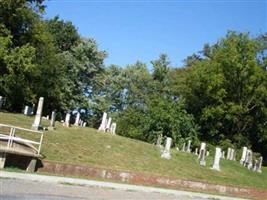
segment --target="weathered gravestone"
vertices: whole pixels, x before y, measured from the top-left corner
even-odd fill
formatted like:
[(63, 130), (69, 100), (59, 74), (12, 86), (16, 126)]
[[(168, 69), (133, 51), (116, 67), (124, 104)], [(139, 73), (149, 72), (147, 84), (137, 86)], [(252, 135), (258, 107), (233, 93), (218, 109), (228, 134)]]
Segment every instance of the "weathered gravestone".
[(31, 107), (27, 106), (25, 106), (23, 114), (29, 116), (30, 116), (32, 111), (31, 112)]
[(55, 123), (56, 113), (54, 110), (51, 115), (50, 126), (49, 124), (48, 130), (54, 130), (55, 128)]
[(65, 117), (65, 122), (64, 120), (63, 126), (70, 127), (70, 120), (71, 114), (69, 113), (67, 113)]
[(198, 148), (195, 148), (195, 155), (198, 155)]
[(185, 152), (185, 145), (187, 144), (183, 143), (182, 150), (182, 152)]
[(215, 154), (215, 156), (213, 164), (212, 169), (219, 171), (220, 171), (220, 164), (219, 166), (221, 156), (222, 155), (221, 150), (221, 148), (217, 147), (216, 147)]
[(160, 147), (162, 143), (162, 136), (163, 138), (162, 134), (159, 134), (157, 139), (156, 146)]
[(76, 116), (74, 125), (77, 126), (79, 126), (80, 122), (79, 124), (80, 120), (80, 113), (78, 111)]
[(252, 169), (253, 166), (252, 157), (253, 159), (252, 155), (252, 151), (251, 150), (247, 150), (245, 163), (245, 167), (249, 168), (247, 169)]
[(88, 123), (84, 122), (83, 123), (83, 127), (86, 127), (86, 124)]
[(242, 164), (243, 165), (245, 161), (246, 157), (247, 147), (243, 147), (242, 156), (241, 154), (240, 164)]
[(260, 158), (256, 159), (254, 169), (253, 170), (259, 173), (263, 173), (262, 172), (261, 168), (262, 166), (263, 157), (261, 156)]
[(4, 97), (0, 96), (0, 110), (2, 108), (4, 101)]
[(206, 143), (202, 142), (201, 144), (199, 156), (200, 161), (200, 165), (205, 166), (206, 165), (205, 156), (206, 152), (205, 147), (206, 149)]
[(42, 97), (40, 97), (39, 100), (36, 114), (34, 122), (32, 125), (32, 129), (37, 130), (42, 129), (41, 121), (42, 117), (42, 112), (43, 108), (44, 98)]
[(98, 131), (105, 131), (106, 126), (107, 122), (107, 113), (105, 112), (104, 111), (101, 123), (98, 129)]
[(190, 153), (191, 151), (191, 147), (190, 149), (191, 144), (191, 140), (188, 141), (187, 150), (186, 151)]
[(116, 125), (117, 127), (116, 123), (112, 123), (110, 129), (111, 134), (116, 135)]
[(221, 158), (225, 159), (225, 151), (222, 151), (222, 155)]
[(169, 159), (171, 158), (170, 150), (172, 142), (172, 138), (168, 137), (167, 136), (166, 141), (165, 148), (162, 154), (161, 155), (162, 158)]
[(111, 130), (111, 123), (112, 119), (110, 116), (108, 120), (105, 128), (105, 132), (110, 132)]

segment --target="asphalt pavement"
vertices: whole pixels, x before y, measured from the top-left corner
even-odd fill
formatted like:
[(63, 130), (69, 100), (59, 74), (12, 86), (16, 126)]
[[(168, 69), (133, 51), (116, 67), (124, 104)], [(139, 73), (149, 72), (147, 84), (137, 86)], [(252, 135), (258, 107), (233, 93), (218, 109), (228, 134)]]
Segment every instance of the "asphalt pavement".
[(203, 200), (207, 199), (218, 200), (232, 200), (237, 198), (228, 197), (198, 193), (184, 191), (165, 189), (150, 187), (114, 183), (73, 178), (51, 176), (23, 173), (19, 173), (0, 171), (0, 200)]

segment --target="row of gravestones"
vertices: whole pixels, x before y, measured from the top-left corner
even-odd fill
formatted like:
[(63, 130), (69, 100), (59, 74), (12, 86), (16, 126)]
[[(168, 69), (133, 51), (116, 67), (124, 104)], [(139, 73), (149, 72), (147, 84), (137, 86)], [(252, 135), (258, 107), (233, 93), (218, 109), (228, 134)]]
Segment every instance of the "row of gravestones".
[[(263, 158), (262, 156), (254, 161), (254, 165), (253, 166), (252, 150), (247, 149), (247, 147), (243, 147), (242, 158), (241, 156), (240, 164), (241, 164), (249, 169), (260, 173), (262, 172), (261, 170)], [(170, 159), (171, 157), (170, 151), (172, 142), (172, 138), (168, 137), (166, 139), (165, 145), (164, 149), (161, 144), (162, 136), (160, 135), (157, 141), (157, 146), (161, 147), (161, 157), (166, 159)], [(202, 142), (200, 146), (200, 149), (198, 153), (198, 148), (195, 149), (195, 154), (198, 155), (199, 163), (200, 165), (205, 166), (206, 166), (206, 158), (209, 154), (209, 153), (206, 149), (206, 143)], [(225, 159), (225, 153), (220, 147), (216, 147), (215, 151), (215, 155), (213, 163), (212, 169), (219, 171), (220, 171), (220, 160), (221, 158)], [(229, 160), (236, 161), (235, 156), (236, 154), (234, 149), (230, 148), (229, 147), (227, 151), (227, 155), (226, 159)], [(182, 151), (185, 152), (191, 152), (191, 147), (190, 149), (191, 144), (191, 140), (189, 140), (187, 146), (188, 147), (185, 147), (185, 143), (183, 144)]]
[(101, 131), (113, 134), (114, 136), (116, 133), (116, 128), (117, 124), (116, 123), (112, 123), (112, 119), (110, 116), (109, 119), (106, 112), (104, 112), (103, 115), (101, 123), (98, 129), (98, 131)]
[[(42, 113), (43, 109), (44, 99), (43, 97), (40, 97), (38, 103), (37, 109), (34, 121), (32, 125), (32, 129), (37, 130), (39, 130), (44, 129), (41, 123), (42, 119)], [(56, 113), (54, 110), (51, 115), (50, 123), (48, 129), (49, 130), (53, 130), (55, 129), (55, 125)], [(80, 113), (78, 112), (76, 116), (75, 124), (73, 125), (78, 126), (86, 127), (86, 122), (83, 122), (80, 118)], [(26, 115), (33, 115), (34, 109), (34, 108), (27, 106), (26, 105), (23, 113)], [(63, 121), (63, 126), (65, 126), (69, 127), (70, 125), (70, 113), (67, 113), (65, 119), (65, 121)], [(49, 116), (47, 116), (46, 119), (49, 119)]]

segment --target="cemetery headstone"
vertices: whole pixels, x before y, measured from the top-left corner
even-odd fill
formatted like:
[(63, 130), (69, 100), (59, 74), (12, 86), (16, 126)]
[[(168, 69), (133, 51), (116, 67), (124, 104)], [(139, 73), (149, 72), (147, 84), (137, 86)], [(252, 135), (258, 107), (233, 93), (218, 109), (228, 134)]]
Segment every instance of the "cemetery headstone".
[(241, 154), (240, 164), (242, 164), (243, 165), (245, 161), (246, 157), (247, 147), (243, 147), (242, 156)]
[(56, 113), (54, 110), (51, 115), (50, 126), (49, 124), (48, 130), (54, 130), (55, 128), (55, 123)]
[(98, 129), (98, 131), (105, 131), (106, 126), (107, 122), (107, 113), (105, 112), (104, 111), (101, 123)]
[(162, 134), (159, 134), (157, 139), (156, 146), (159, 146), (157, 147), (161, 146), (162, 142)]
[(25, 106), (24, 111), (24, 113), (23, 114), (28, 116), (31, 115), (31, 108), (29, 106)]
[(226, 159), (229, 160), (230, 160), (231, 148), (227, 148), (227, 155)]
[(212, 169), (219, 171), (220, 171), (220, 165), (219, 165), (222, 152), (221, 154), (221, 148), (217, 147), (216, 146), (215, 155), (215, 156), (213, 164)]
[(183, 143), (182, 150), (182, 152), (185, 152), (185, 145), (187, 144)]
[(105, 132), (110, 132), (111, 124), (112, 119), (110, 116), (109, 118), (106, 125), (105, 130)]
[(111, 126), (110, 130), (111, 134), (116, 135), (116, 123), (112, 123)]
[(83, 127), (86, 127), (86, 124), (88, 123), (84, 122), (83, 123)]
[(71, 117), (70, 113), (67, 113), (65, 117), (65, 122), (64, 120), (63, 126), (70, 127), (70, 117)]
[(256, 172), (261, 173), (262, 173), (261, 166), (262, 168), (263, 157), (261, 156), (258, 160), (256, 167)]
[(168, 137), (167, 136), (166, 141), (165, 148), (162, 154), (161, 155), (162, 158), (169, 159), (171, 158), (170, 150), (172, 142), (172, 138)]
[(191, 144), (191, 140), (189, 140), (188, 143), (187, 148), (187, 152), (191, 153), (189, 152), (191, 152), (191, 147), (190, 149)]
[(195, 155), (198, 155), (198, 148), (195, 148)]
[(201, 144), (199, 156), (200, 161), (200, 165), (205, 166), (206, 166), (205, 156), (206, 152), (205, 147), (206, 149), (206, 143), (202, 142)]
[(42, 117), (42, 112), (43, 108), (44, 98), (42, 97), (40, 97), (39, 100), (36, 114), (34, 122), (32, 125), (32, 129), (37, 130), (42, 129), (41, 121)]
[(209, 151), (206, 151), (206, 156), (209, 156)]
[(251, 150), (247, 150), (246, 158), (245, 165), (248, 169), (252, 169), (253, 168), (253, 164), (252, 159), (253, 158), (252, 155), (252, 151)]
[(200, 151), (203, 150), (205, 151), (203, 152), (206, 152), (205, 147), (206, 149), (206, 143), (202, 142), (200, 147), (199, 154), (198, 158), (200, 159)]
[(1, 109), (3, 105), (4, 99), (1, 95), (0, 97), (0, 109)]
[(225, 151), (222, 151), (222, 157), (221, 158), (225, 159)]
[(80, 113), (78, 112), (76, 116), (74, 125), (77, 126), (79, 126), (80, 118)]

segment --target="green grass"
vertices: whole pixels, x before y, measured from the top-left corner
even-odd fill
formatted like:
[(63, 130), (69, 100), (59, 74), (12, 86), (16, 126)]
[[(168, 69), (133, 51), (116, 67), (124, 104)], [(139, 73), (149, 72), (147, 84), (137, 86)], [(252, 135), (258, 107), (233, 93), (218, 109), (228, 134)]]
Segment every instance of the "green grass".
[[(111, 136), (113, 135), (98, 132), (94, 129), (90, 128), (71, 127), (69, 128), (63, 127), (61, 123), (57, 122), (55, 131), (45, 131), (42, 149), (42, 153), (45, 157), (45, 159), (55, 161), (74, 164), (80, 164), (113, 169), (127, 170), (139, 172), (152, 173), (156, 175), (163, 175), (183, 179), (214, 183), (226, 185), (251, 187), (258, 188), (267, 188), (267, 168), (263, 167), (261, 174), (250, 171), (243, 167), (237, 162), (222, 159), (220, 163), (221, 168), (220, 172), (214, 171), (210, 169), (213, 159), (210, 155), (207, 159), (207, 163), (206, 167), (200, 166), (196, 155), (186, 153), (178, 152), (174, 149), (172, 151), (172, 156), (171, 160), (167, 160), (160, 158), (160, 152), (158, 148), (153, 145), (139, 141), (119, 136)], [(21, 114), (4, 113), (0, 112), (0, 123), (16, 125), (21, 127), (30, 128), (34, 118), (25, 116)], [(47, 126), (49, 121), (43, 119), (42, 123)]]

